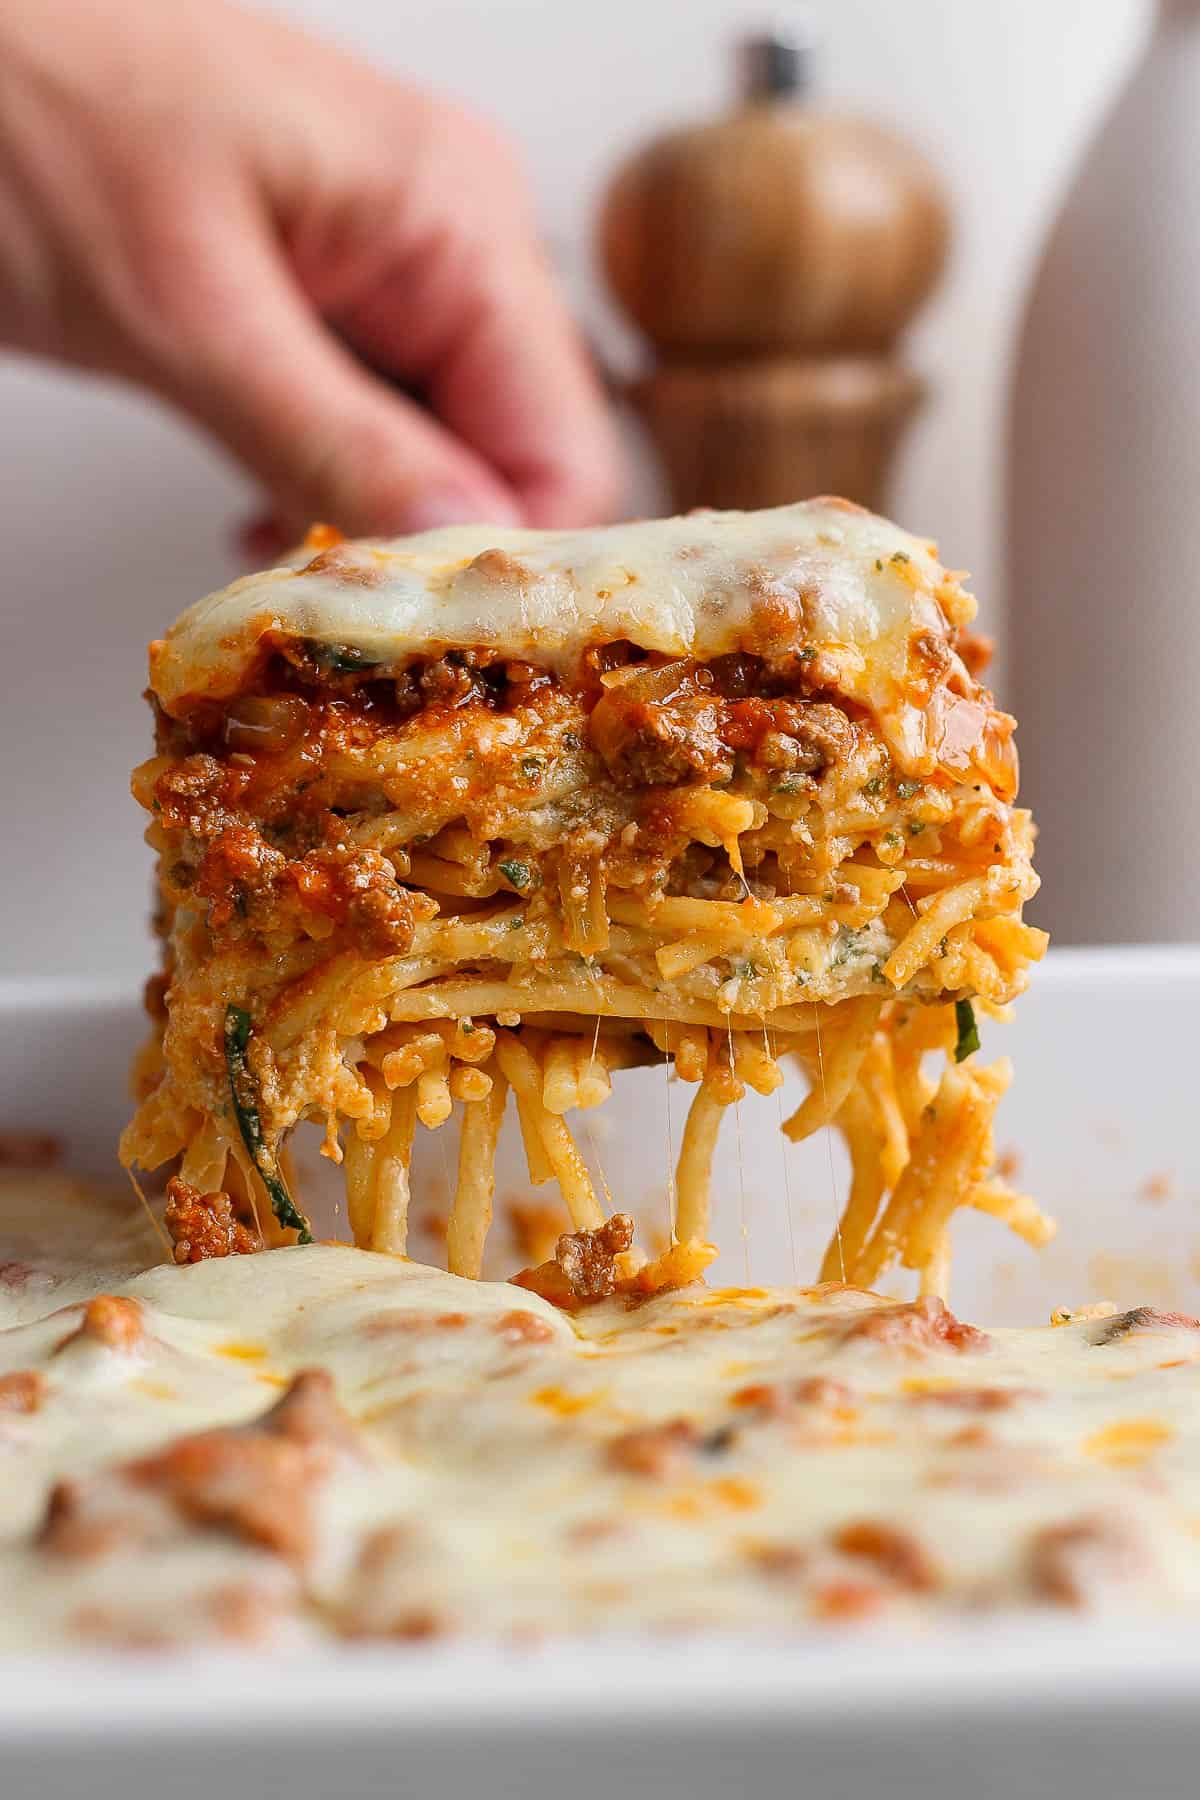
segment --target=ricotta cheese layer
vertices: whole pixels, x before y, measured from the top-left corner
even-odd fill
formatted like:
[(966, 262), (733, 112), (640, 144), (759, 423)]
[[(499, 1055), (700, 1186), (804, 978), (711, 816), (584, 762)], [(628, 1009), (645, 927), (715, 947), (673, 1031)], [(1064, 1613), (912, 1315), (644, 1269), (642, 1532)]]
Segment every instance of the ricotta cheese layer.
[(420, 1640), (454, 1633), (523, 1640), (537, 1634), (731, 1629), (771, 1634), (1030, 1606), (1197, 1612), (1200, 1602), (1200, 1325), (1144, 1308), (1030, 1330), (975, 1331), (932, 1301), (901, 1305), (849, 1288), (685, 1289), (640, 1302), (610, 1299), (567, 1316), (523, 1288), (462, 1280), (402, 1259), (331, 1244), (159, 1267), (149, 1227), (57, 1176), (6, 1178), (0, 1202), (0, 1641), (9, 1651), (87, 1641), (140, 1645), (232, 1638), (275, 1644), (339, 1637)]

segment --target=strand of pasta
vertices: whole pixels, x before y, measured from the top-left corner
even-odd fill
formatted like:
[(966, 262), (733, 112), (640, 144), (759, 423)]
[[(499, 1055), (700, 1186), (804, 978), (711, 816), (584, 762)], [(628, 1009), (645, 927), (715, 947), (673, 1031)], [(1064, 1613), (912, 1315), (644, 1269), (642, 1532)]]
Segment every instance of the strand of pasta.
[(529, 1095), (515, 1090), (514, 1095), (530, 1183), (535, 1187), (545, 1185), (555, 1179), (555, 1171), (541, 1134), (538, 1114), (534, 1111)]
[(847, 1279), (853, 1279), (862, 1250), (887, 1190), (881, 1155), (877, 1111), (863, 1092), (851, 1092), (839, 1110), (837, 1124), (846, 1141), (851, 1163), (851, 1185), (844, 1210), (825, 1251), (819, 1273), (819, 1281), (839, 1281), (844, 1267)]
[(806, 1099), (784, 1125), (785, 1135), (794, 1142), (801, 1141), (834, 1119), (852, 1090), (878, 1021), (883, 1002), (868, 995), (858, 999), (845, 1001), (835, 1009), (836, 1030), (825, 1030), (823, 1081), (813, 1084)]
[(883, 1185), (888, 1189), (895, 1187), (909, 1155), (909, 1135), (896, 1086), (892, 1036), (887, 1031), (876, 1030), (862, 1063), (860, 1077), (864, 1096), (873, 1108), (875, 1125), (879, 1140), (877, 1153)]
[[(1055, 1225), (1032, 1200), (986, 1172), (993, 1157), (991, 1121), (1009, 1077), (1008, 1064), (947, 1070), (931, 1106), (926, 1097), (934, 1092), (920, 1069), (920, 1059), (929, 1048), (945, 1047), (953, 1007), (899, 1009), (884, 1030), (877, 1031), (861, 1064), (858, 1082), (837, 1113), (836, 1121), (851, 1154), (851, 1191), (838, 1230), (825, 1251), (820, 1278), (837, 1280), (844, 1262), (847, 1280), (871, 1286), (892, 1260), (917, 1269), (922, 1293), (946, 1294), (950, 1263), (950, 1218), (958, 1207), (967, 1206), (992, 1214), (1032, 1245), (1042, 1247), (1054, 1235)], [(902, 1076), (909, 1089), (907, 1109), (901, 1097)]]
[(229, 1152), (229, 1146), (221, 1122), (210, 1114), (188, 1143), (181, 1160), (179, 1172), (182, 1180), (203, 1193), (222, 1189)]
[(945, 1226), (936, 1237), (925, 1260), (919, 1266), (918, 1294), (923, 1297), (932, 1296), (944, 1300), (948, 1297), (951, 1263), (950, 1231)]
[(577, 1037), (554, 1037), (547, 1044), (543, 1066), (543, 1100), (549, 1112), (561, 1116), (572, 1110), (590, 1110), (608, 1098), (612, 1090), (611, 1074), (617, 1069), (634, 1066), (647, 1060), (632, 1039), (602, 1041), (597, 1037), (590, 1043)]
[(256, 1230), (264, 1246), (271, 1247), (289, 1242), (290, 1236), (277, 1222), (258, 1173), (242, 1143), (230, 1142), (224, 1181), (225, 1190), (233, 1201), (248, 1207), (253, 1217)]
[(729, 949), (729, 939), (726, 935), (710, 933), (695, 935), (659, 948), (653, 953), (659, 973), (668, 981), (673, 981), (697, 968), (722, 956)]
[(460, 1139), (456, 1189), (447, 1231), (447, 1266), (450, 1273), (478, 1279), (482, 1272), (484, 1246), (492, 1216), (495, 1180), (496, 1147), (507, 1097), (507, 1079), (497, 1068), (487, 1096), (464, 1103)]
[(375, 1201), (374, 1182), (376, 1155), (376, 1145), (361, 1137), (357, 1131), (350, 1131), (343, 1147), (343, 1180), (350, 1230), (354, 1242), (361, 1247), (370, 1247), (373, 1238), (375, 1217)]
[(418, 1102), (415, 1090), (410, 1087), (393, 1095), (389, 1127), (377, 1148), (370, 1244), (372, 1249), (402, 1255), (406, 1252), (408, 1217), (411, 1194), (411, 1166)]
[(765, 1028), (761, 1040), (754, 1034), (749, 1032), (734, 1034), (734, 1066), (738, 1079), (761, 1095), (766, 1096), (776, 1092), (783, 1084), (784, 1076), (777, 1059), (771, 1052), (766, 1041)]
[(509, 1030), (497, 1034), (496, 1059), (501, 1071), (524, 1106), (523, 1126), (537, 1133), (576, 1230), (594, 1229), (603, 1223), (604, 1217), (582, 1158), (561, 1118), (548, 1111), (542, 1099), (543, 1073), (531, 1050)]
[(514, 983), (467, 976), (450, 977), (432, 986), (406, 989), (396, 997), (389, 1010), (393, 1021), (410, 1021), (461, 1016), (492, 1016), (512, 1012), (563, 1010), (629, 1018), (658, 1020), (741, 1030), (758, 1030), (765, 1024), (784, 1035), (813, 1030), (813, 1005), (808, 1003), (777, 1008), (762, 1017), (721, 1010), (716, 1004), (667, 996), (599, 974), (593, 984), (577, 979), (535, 979), (525, 988)]
[(675, 1025), (666, 1021), (647, 1019), (641, 1022), (651, 1040), (662, 1053), (673, 1060), (675, 1072), (681, 1080), (691, 1083), (702, 1081), (707, 1070), (709, 1054), (709, 1036), (707, 1028), (685, 1024)]
[(676, 1171), (677, 1206), (676, 1237), (681, 1244), (708, 1242), (712, 1166), (722, 1121), (726, 1109), (744, 1096), (744, 1089), (735, 1072), (727, 1048), (710, 1044), (707, 1069), (690, 1107), (684, 1129)]
[(913, 1138), (910, 1157), (852, 1272), (852, 1280), (871, 1287), (892, 1262), (898, 1259), (918, 1270), (935, 1254), (951, 1213), (984, 1177), (991, 1162), (991, 1122), (996, 1102), (1010, 1078), (1011, 1070), (1003, 1062), (983, 1071), (950, 1065), (943, 1074), (934, 1098)]
[(966, 1197), (965, 1205), (998, 1218), (1011, 1230), (1034, 1248), (1044, 1247), (1055, 1235), (1056, 1221), (1045, 1214), (1032, 1197), (1011, 1188), (1007, 1183), (994, 1178), (978, 1183)]
[(190, 1107), (178, 1100), (170, 1074), (143, 1100), (134, 1117), (124, 1129), (119, 1140), (119, 1157), (124, 1166), (140, 1165), (143, 1169), (152, 1170), (184, 1153), (192, 1137), (202, 1124), (202, 1118)]
[(710, 1208), (711, 1170), (721, 1123), (729, 1100), (705, 1078), (688, 1109), (676, 1169), (676, 1237), (681, 1243), (707, 1242)]

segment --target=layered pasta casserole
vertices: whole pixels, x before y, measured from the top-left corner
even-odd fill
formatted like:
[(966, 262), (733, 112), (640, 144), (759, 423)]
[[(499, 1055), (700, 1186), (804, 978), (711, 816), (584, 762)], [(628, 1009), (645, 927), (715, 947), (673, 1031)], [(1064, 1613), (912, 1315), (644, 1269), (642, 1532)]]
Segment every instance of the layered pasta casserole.
[[(458, 1122), (457, 1183), (446, 1239), (450, 1272), (478, 1276), (493, 1204), (495, 1140), (510, 1098), (520, 1121), (531, 1183), (557, 1182), (576, 1233), (611, 1233), (618, 1277), (650, 1291), (694, 1279), (709, 1260), (709, 1171), (720, 1122), (747, 1090), (774, 1093), (791, 1058), (809, 1080), (808, 1096), (781, 1124), (791, 1140), (833, 1123), (849, 1142), (854, 1180), (820, 1275), (871, 1285), (897, 1260), (917, 1272), (922, 1293), (945, 1289), (950, 1215), (962, 1205), (987, 1209), (1036, 1241), (1050, 1227), (993, 1169), (992, 1115), (1010, 1070), (979, 1062), (976, 1007), (999, 1012), (1019, 993), (1046, 940), (1020, 916), (1035, 888), (1030, 815), (1017, 808), (1013, 725), (978, 679), (987, 648), (971, 631), (975, 602), (929, 544), (844, 501), (820, 500), (756, 514), (707, 512), (573, 534), (459, 527), (394, 542), (344, 542), (318, 529), (293, 560), (200, 602), (150, 649), (157, 752), (134, 776), (157, 858), (164, 968), (150, 995), (156, 1030), (138, 1071), (140, 1106), (121, 1147), (128, 1166), (174, 1169), (166, 1213), (179, 1258), (309, 1237), (305, 1203), (289, 1168), (288, 1137), (303, 1120), (319, 1122), (325, 1154), (343, 1166), (349, 1223), (359, 1246), (405, 1251), (414, 1132)], [(654, 1255), (605, 1222), (609, 1207), (576, 1144), (570, 1117), (605, 1100), (617, 1070), (665, 1061), (693, 1091), (672, 1174), (672, 1239)], [(527, 1278), (550, 1295), (571, 1291), (557, 1264)]]

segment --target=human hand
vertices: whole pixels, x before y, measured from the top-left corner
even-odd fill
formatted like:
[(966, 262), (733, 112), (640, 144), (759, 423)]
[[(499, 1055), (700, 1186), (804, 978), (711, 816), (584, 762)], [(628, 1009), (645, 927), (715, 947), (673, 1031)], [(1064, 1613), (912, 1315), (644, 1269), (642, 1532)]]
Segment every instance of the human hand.
[(141, 384), (202, 424), (261, 480), (270, 509), (260, 553), (321, 517), (351, 533), (407, 531), (470, 518), (551, 526), (603, 517), (614, 501), (617, 471), (612, 432), (600, 395), (540, 251), (526, 191), (509, 145), (489, 126), (449, 101), (385, 76), (275, 19), (214, 0), (198, 5), (143, 0), (0, 0), (0, 343)]

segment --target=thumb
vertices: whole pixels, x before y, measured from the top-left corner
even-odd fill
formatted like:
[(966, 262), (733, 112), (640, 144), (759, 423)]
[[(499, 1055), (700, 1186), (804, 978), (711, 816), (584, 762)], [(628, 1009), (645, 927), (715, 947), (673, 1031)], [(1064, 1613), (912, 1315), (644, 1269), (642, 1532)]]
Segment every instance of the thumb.
[(332, 333), (298, 290), (264, 231), (251, 229), (220, 245), (220, 274), (201, 283), (195, 301), (185, 296), (175, 318), (170, 372), (162, 384), (169, 398), (203, 425), (258, 477), (285, 536), (296, 537), (315, 519), (325, 520), (351, 535), (398, 533), (469, 520), (518, 523), (522, 511), (515, 491), (486, 461), (440, 426), (432, 416), (370, 373)]

